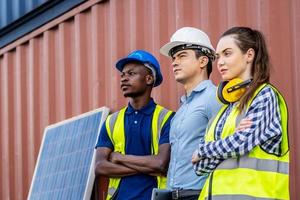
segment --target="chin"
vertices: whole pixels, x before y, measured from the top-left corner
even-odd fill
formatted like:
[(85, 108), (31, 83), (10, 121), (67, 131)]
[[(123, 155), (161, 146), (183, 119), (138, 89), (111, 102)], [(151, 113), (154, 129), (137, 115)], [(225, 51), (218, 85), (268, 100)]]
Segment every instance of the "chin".
[(123, 96), (126, 97), (130, 97), (130, 92), (123, 92)]
[(175, 80), (178, 82), (183, 82), (184, 78), (183, 78), (179, 76), (175, 76)]
[(235, 77), (231, 77), (224, 75), (226, 76), (221, 76), (221, 77), (223, 81), (228, 81), (234, 78)]
[(123, 93), (123, 96), (127, 98), (127, 97), (132, 98), (140, 96), (140, 94), (138, 93), (130, 92), (132, 93), (128, 92), (127, 93)]

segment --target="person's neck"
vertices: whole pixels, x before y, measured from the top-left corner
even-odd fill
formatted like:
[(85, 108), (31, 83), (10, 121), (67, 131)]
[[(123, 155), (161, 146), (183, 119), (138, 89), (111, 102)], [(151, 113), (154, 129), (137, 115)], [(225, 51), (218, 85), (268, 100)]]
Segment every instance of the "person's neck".
[(151, 98), (151, 96), (141, 96), (137, 97), (134, 97), (129, 99), (130, 104), (135, 110), (139, 110), (144, 107), (150, 102)]
[(194, 89), (196, 88), (198, 84), (199, 84), (203, 81), (208, 80), (208, 78), (204, 76), (197, 76), (199, 77), (195, 77), (195, 78), (190, 80), (185, 83), (184, 82), (184, 87), (186, 95), (189, 96), (193, 90)]

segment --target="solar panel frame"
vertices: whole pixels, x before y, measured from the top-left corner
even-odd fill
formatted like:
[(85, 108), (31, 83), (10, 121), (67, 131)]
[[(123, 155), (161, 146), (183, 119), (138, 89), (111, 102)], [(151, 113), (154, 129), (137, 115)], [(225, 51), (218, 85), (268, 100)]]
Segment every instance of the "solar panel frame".
[[(93, 148), (96, 144), (100, 131), (102, 125), (109, 113), (109, 109), (106, 107), (102, 107), (97, 109), (96, 109), (62, 121), (48, 126), (45, 128), (43, 137), (33, 176), (30, 188), (27, 199), (32, 199), (32, 190), (37, 188), (33, 186), (36, 186), (41, 188), (43, 183), (36, 183), (37, 176), (38, 170), (46, 170), (49, 174), (49, 172), (56, 172), (60, 166), (55, 165), (55, 163), (50, 162), (47, 165), (47, 169), (39, 168), (42, 159), (42, 155), (46, 154), (47, 155), (54, 155), (59, 153), (63, 147), (62, 148), (62, 144), (58, 145), (57, 148), (52, 149), (50, 148), (46, 149), (45, 145), (49, 145), (48, 140), (46, 143), (46, 139), (51, 141), (51, 137), (54, 137), (52, 131), (58, 128), (67, 128), (64, 125), (84, 119), (97, 114), (101, 114), (99, 123), (97, 129), (97, 136)], [(63, 177), (64, 174), (56, 178), (54, 183), (60, 185), (64, 186), (64, 182), (68, 182), (76, 180), (81, 180), (87, 175), (87, 179), (84, 191), (83, 199), (90, 199), (95, 178), (95, 174), (94, 169), (96, 152), (97, 151), (93, 150), (91, 163), (89, 169), (88, 174), (80, 174), (78, 173), (73, 176), (69, 177)], [(76, 199), (76, 193), (72, 193), (68, 192), (66, 193), (62, 193), (56, 192), (54, 198), (52, 195), (51, 199)], [(63, 167), (67, 168), (74, 163), (74, 156), (72, 157), (67, 157), (68, 165)], [(70, 149), (78, 147), (78, 144), (85, 145), (81, 143), (77, 144), (71, 141), (68, 143), (72, 145)], [(67, 130), (60, 131), (64, 134), (68, 134)], [(87, 161), (81, 160), (84, 164)], [(72, 140), (71, 136), (69, 140)], [(92, 140), (87, 142), (93, 142)], [(75, 142), (76, 139), (73, 138)]]

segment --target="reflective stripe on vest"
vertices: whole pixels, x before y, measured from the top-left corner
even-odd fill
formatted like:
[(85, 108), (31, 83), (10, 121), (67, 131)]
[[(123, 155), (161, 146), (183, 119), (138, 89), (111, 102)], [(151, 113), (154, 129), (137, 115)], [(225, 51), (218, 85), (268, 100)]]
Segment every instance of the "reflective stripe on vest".
[[(243, 199), (289, 199), (289, 190), (288, 186), (289, 182), (289, 153), (287, 129), (287, 108), (284, 100), (281, 94), (272, 86), (268, 84), (276, 93), (280, 111), (282, 131), (282, 139), (281, 146), (282, 154), (278, 156), (265, 152), (260, 146), (257, 146), (248, 153), (240, 157), (227, 159), (222, 162), (214, 171), (207, 180), (200, 196), (199, 199)], [(234, 107), (228, 117), (225, 123), (222, 131), (221, 138), (223, 139), (231, 135), (235, 132), (236, 125), (236, 121), (241, 119), (240, 115), (245, 115), (243, 114), (239, 114), (237, 107)], [(205, 137), (205, 142), (215, 141), (214, 135), (217, 122), (223, 114), (227, 107), (225, 105), (219, 112), (209, 128), (207, 130)], [(252, 98), (247, 105), (246, 111), (247, 110), (255, 97), (267, 84), (264, 84), (257, 89)]]
[(222, 162), (218, 167), (218, 169), (227, 169), (244, 168), (256, 170), (260, 171), (277, 172), (283, 174), (288, 174), (289, 172), (289, 164), (285, 162), (279, 162), (276, 160), (256, 159), (258, 158), (244, 157), (243, 156), (236, 159), (227, 159), (227, 162)]
[[(219, 195), (221, 196), (217, 195), (212, 198), (215, 200), (228, 200), (226, 199), (235, 200), (271, 200), (268, 198), (264, 198), (254, 197), (256, 198), (246, 195)], [(273, 198), (272, 200), (274, 200)]]
[[(125, 133), (124, 124), (125, 114), (127, 106), (119, 111), (108, 116), (106, 123), (106, 128), (108, 135), (114, 146), (114, 151), (120, 152), (121, 154), (125, 154)], [(151, 151), (152, 155), (158, 154), (159, 146), (159, 141), (160, 135), (162, 128), (172, 113), (173, 112), (166, 109), (159, 105), (156, 105), (153, 115), (151, 127), (152, 127), (151, 134), (152, 132)], [(118, 188), (121, 178), (110, 178), (109, 183), (107, 199), (112, 199)], [(166, 177), (157, 177), (157, 183), (159, 188), (166, 188)]]

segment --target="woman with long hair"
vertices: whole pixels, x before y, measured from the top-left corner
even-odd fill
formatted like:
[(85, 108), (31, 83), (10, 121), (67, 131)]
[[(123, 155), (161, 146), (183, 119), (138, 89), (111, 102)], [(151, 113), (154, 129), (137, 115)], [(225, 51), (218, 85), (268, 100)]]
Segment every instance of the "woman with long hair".
[(224, 105), (214, 119), (207, 128), (205, 139), (200, 143), (192, 158), (192, 163), (197, 174), (210, 174), (201, 193), (199, 199), (245, 200), (256, 199), (289, 199), (289, 156), (288, 133), (288, 115), (286, 103), (283, 97), (276, 88), (269, 83), (270, 75), (270, 67), (269, 56), (263, 34), (259, 31), (246, 27), (234, 27), (224, 32), (216, 47), (217, 66), (223, 80), (219, 85), (217, 94), (218, 98)]

